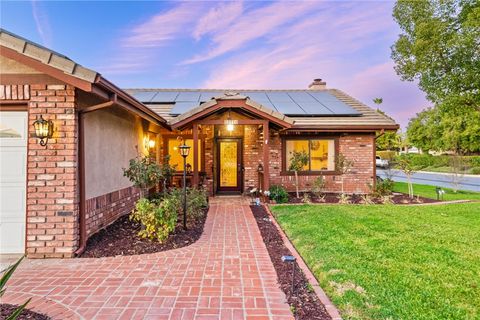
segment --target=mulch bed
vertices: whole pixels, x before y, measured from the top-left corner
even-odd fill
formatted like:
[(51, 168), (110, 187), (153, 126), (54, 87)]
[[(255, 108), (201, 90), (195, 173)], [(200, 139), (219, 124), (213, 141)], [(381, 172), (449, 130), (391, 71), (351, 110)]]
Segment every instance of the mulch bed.
[(179, 215), (179, 222), (175, 230), (164, 243), (160, 243), (154, 240), (144, 239), (138, 236), (138, 233), (141, 229), (141, 224), (130, 220), (129, 215), (123, 216), (113, 223), (95, 234), (88, 239), (86, 250), (81, 256), (83, 258), (89, 258), (108, 257), (120, 255), (135, 255), (159, 252), (184, 247), (193, 243), (199, 239), (203, 231), (208, 209), (205, 209), (204, 214), (200, 217), (196, 219), (189, 218), (186, 231), (184, 230), (180, 220), (183, 216)]
[[(19, 320), (52, 320), (49, 316), (42, 314), (26, 309), (24, 309), (16, 319)], [(13, 313), (18, 307), (17, 305), (5, 304), (0, 304), (0, 319), (5, 319)]]
[[(399, 193), (393, 193), (391, 199), (394, 204), (410, 204), (427, 203), (431, 203), (440, 202), (440, 201), (433, 199), (415, 196), (412, 200), (407, 194)], [(308, 193), (311, 203), (317, 203), (336, 204), (339, 202), (339, 198), (340, 194), (330, 193), (325, 193), (325, 198), (323, 202), (317, 196), (312, 193)], [(296, 193), (289, 193), (289, 199), (288, 203), (303, 203), (304, 191), (299, 193), (300, 198), (296, 198)], [(350, 199), (350, 203), (355, 204), (362, 204), (363, 202), (361, 195), (357, 194), (352, 194), (354, 195), (349, 195)], [(372, 201), (376, 204), (381, 204), (383, 203), (381, 198), (376, 198), (372, 197)]]
[(263, 206), (258, 206), (252, 205), (251, 209), (256, 220), (262, 236), (277, 274), (277, 278), (281, 288), (287, 297), (287, 300), (295, 316), (295, 319), (303, 319), (307, 320), (318, 319), (331, 319), (324, 306), (320, 301), (311, 287), (302, 271), (295, 261), (295, 266), (294, 292), (292, 295), (292, 276), (293, 269), (291, 263), (285, 263), (280, 259), (284, 255), (291, 255), (291, 252), (286, 248), (280, 235), (275, 225), (271, 222), (268, 214)]

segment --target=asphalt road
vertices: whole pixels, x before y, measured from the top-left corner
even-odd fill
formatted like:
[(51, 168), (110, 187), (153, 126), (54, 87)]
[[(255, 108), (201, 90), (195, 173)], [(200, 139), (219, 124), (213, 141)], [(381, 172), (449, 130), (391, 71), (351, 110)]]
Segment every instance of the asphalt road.
[[(452, 187), (452, 174), (448, 173), (417, 172), (413, 176), (412, 181), (413, 183), (431, 185), (450, 188)], [(476, 191), (480, 192), (480, 175), (464, 175), (461, 180), (459, 186), (459, 190), (465, 190)], [(405, 175), (402, 171), (392, 169), (391, 171), (393, 180), (401, 182), (408, 182)], [(377, 168), (377, 175), (382, 178), (386, 178), (385, 170)]]

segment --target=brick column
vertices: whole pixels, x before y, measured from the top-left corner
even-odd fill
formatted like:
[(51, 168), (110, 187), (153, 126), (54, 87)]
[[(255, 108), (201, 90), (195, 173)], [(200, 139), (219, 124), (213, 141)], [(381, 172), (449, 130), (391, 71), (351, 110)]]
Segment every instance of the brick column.
[[(31, 85), (30, 89), (27, 188), (27, 213), (26, 248), (28, 257), (34, 258), (55, 257), (71, 257), (78, 246), (78, 196), (76, 191), (77, 181), (77, 118), (75, 111), (75, 88), (68, 85)], [(40, 146), (38, 139), (34, 137), (33, 123), (41, 114), (45, 120), (52, 120), (54, 124), (54, 131), (53, 138), (49, 139), (47, 148)]]

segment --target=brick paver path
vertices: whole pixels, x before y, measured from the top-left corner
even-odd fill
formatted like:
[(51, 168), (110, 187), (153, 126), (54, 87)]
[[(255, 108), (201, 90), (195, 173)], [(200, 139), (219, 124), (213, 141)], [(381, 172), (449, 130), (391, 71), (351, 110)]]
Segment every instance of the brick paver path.
[(253, 216), (246, 202), (240, 198), (229, 197), (212, 199), (204, 233), (196, 243), (188, 247), (159, 253), (143, 255), (94, 259), (48, 260), (28, 260), (23, 263), (9, 283), (7, 293), (1, 302), (19, 302), (28, 297), (35, 297), (31, 306), (34, 310), (49, 313), (57, 319), (242, 319), (292, 319), (285, 296), (278, 286), (274, 269)]

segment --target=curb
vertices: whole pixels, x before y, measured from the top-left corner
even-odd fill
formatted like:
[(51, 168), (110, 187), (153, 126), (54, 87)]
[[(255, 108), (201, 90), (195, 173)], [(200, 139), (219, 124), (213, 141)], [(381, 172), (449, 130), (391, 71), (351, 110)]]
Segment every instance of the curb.
[(328, 297), (324, 291), (320, 286), (317, 280), (287, 236), (286, 235), (283, 230), (277, 222), (270, 209), (269, 205), (265, 204), (264, 206), (272, 221), (278, 230), (286, 247), (290, 250), (292, 254), (296, 259), (298, 265), (305, 275), (308, 281), (309, 281), (321, 303), (324, 305), (327, 312), (333, 320), (342, 320), (341, 316), (338, 310)]

